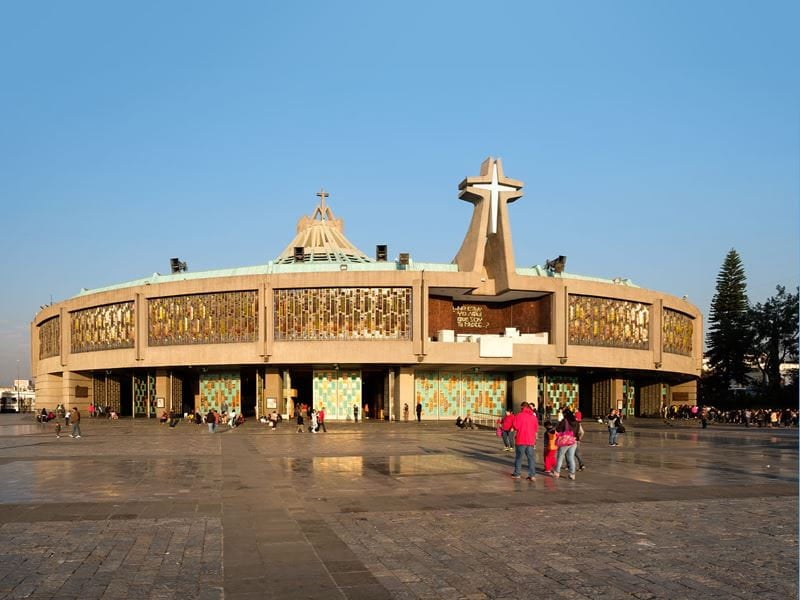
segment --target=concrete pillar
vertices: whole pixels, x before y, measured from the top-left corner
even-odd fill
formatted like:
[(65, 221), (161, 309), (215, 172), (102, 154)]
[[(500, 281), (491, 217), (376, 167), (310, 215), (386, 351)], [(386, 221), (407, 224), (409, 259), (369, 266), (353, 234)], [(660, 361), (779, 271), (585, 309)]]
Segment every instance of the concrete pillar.
[(407, 403), (409, 407), (409, 416), (410, 420), (416, 420), (415, 408), (414, 379), (414, 369), (401, 367), (395, 379), (395, 398), (401, 415), (403, 405)]
[[(54, 410), (57, 405), (65, 402), (63, 394), (63, 376), (60, 374), (42, 374), (37, 376), (35, 389), (36, 391), (36, 406), (38, 411), (45, 407), (48, 410)], [(89, 393), (92, 394), (93, 390)]]
[[(173, 403), (169, 372), (166, 370), (156, 370), (155, 381), (155, 397), (151, 397), (151, 402), (155, 409), (155, 413), (156, 417), (160, 417), (162, 411), (166, 410), (170, 411), (174, 409), (180, 411), (180, 399), (178, 399), (178, 407)], [(159, 408), (157, 400), (159, 398), (163, 399), (163, 408)]]
[(539, 405), (538, 390), (538, 382), (539, 380), (538, 373), (514, 373), (512, 381), (512, 391), (513, 403), (510, 409), (514, 412), (519, 412), (521, 403), (525, 401), (534, 406), (538, 409)]
[(65, 371), (62, 378), (61, 397), (60, 401), (68, 410), (76, 406), (83, 414), (87, 410), (89, 403), (94, 402), (93, 396), (94, 386), (92, 377), (75, 372), (69, 371)]
[(276, 368), (266, 368), (264, 375), (264, 390), (263, 390), (265, 406), (267, 411), (271, 412), (274, 408), (271, 405), (273, 400), (275, 401), (274, 409), (278, 411), (281, 414), (286, 414), (286, 410), (284, 398), (284, 380), (282, 372)]

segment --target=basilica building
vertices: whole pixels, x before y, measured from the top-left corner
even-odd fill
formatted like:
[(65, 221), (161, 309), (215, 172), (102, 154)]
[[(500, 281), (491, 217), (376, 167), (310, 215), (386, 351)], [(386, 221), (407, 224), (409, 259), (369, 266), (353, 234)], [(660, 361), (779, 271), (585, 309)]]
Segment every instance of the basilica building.
[(608, 280), (567, 272), (565, 256), (557, 257), (542, 266), (518, 267), (514, 260), (508, 204), (522, 197), (523, 183), (505, 176), (500, 159), (488, 158), (478, 174), (459, 183), (459, 198), (472, 205), (472, 219), (452, 263), (421, 263), (404, 253), (390, 260), (387, 247), (379, 244), (368, 255), (347, 240), (342, 219), (336, 218), (323, 191), (313, 214), (300, 218), (295, 236), (275, 259), (263, 265), (202, 272), (187, 271), (183, 262), (173, 258), (171, 272), (92, 290), (42, 309), (31, 324), (32, 370), (35, 376), (37, 405), (85, 408), (92, 403), (134, 418), (151, 418), (166, 409), (181, 413), (219, 408), (223, 402), (249, 416), (277, 410), (287, 416), (299, 402), (325, 408), (328, 420), (351, 419), (354, 405), (378, 419), (398, 420), (421, 404), (422, 420), (452, 420), (467, 413), (488, 421), (527, 400), (549, 411), (568, 406), (597, 417), (618, 406), (627, 415), (657, 415), (666, 404), (694, 404), (702, 357), (703, 326), (701, 312), (685, 299), (639, 287), (626, 279)]

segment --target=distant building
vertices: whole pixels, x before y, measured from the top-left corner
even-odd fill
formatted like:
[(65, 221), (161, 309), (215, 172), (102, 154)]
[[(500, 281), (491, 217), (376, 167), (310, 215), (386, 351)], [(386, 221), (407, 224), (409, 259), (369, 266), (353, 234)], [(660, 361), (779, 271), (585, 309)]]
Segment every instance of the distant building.
[(0, 388), (0, 412), (31, 412), (35, 407), (35, 392), (31, 380), (14, 380), (14, 387), (8, 387)]
[[(392, 257), (385, 245), (378, 243), (371, 257), (350, 243), (321, 191), (314, 214), (300, 219), (295, 236), (275, 259), (264, 265), (194, 273), (180, 260), (172, 259), (172, 273), (82, 292), (67, 300), (44, 308), (32, 322), (32, 362), (40, 405), (85, 406), (92, 402), (135, 417), (153, 416), (164, 407), (180, 412), (218, 408), (224, 402), (250, 415), (277, 409), (287, 415), (300, 403), (324, 406), (329, 419), (351, 419), (354, 405), (374, 418), (401, 419), (404, 406), (422, 405), (422, 419), (453, 419), (468, 412), (487, 419), (527, 400), (553, 411), (560, 406), (579, 407), (585, 415), (603, 415), (613, 406), (622, 407), (626, 414), (657, 414), (664, 403), (694, 403), (701, 364), (703, 332), (701, 312), (685, 299), (639, 287), (626, 279), (609, 280), (568, 273), (565, 256), (554, 257), (542, 266), (518, 267), (513, 256), (509, 204), (522, 196), (522, 183), (504, 176), (501, 161), (490, 158), (483, 163), (480, 174), (461, 181), (458, 197), (472, 205), (472, 218), (461, 246), (451, 263), (419, 263), (406, 251)], [(539, 227), (569, 227), (568, 219), (543, 214)], [(420, 213), (420, 226), (430, 231), (451, 226), (447, 223), (427, 223)], [(586, 231), (602, 244), (610, 233)], [(535, 228), (523, 229), (531, 237)]]

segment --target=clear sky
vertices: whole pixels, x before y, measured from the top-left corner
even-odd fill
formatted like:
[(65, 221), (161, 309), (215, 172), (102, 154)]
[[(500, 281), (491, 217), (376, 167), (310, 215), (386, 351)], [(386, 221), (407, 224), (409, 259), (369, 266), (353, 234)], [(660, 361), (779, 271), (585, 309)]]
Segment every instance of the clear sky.
[(353, 244), (372, 256), (375, 244), (388, 243), (391, 259), (406, 251), (417, 261), (450, 262), (458, 250), (471, 215), (471, 205), (457, 199), (457, 185), (489, 155), (502, 157), (506, 175), (525, 182), (525, 196), (509, 207), (517, 266), (532, 266), (560, 254), (568, 255), (567, 272), (602, 277), (628, 277), (641, 286), (689, 298), (706, 314), (724, 256), (734, 247), (744, 260), (751, 302), (766, 300), (778, 285), (798, 286), (800, 162), (798, 2), (679, 1), (659, 2), (425, 1), (381, 2), (21, 1), (0, 2), (0, 198), (3, 215), (0, 312), (0, 386), (30, 375), (29, 326), (40, 306), (94, 288), (169, 271), (169, 257), (181, 257), (193, 271), (262, 264), (276, 257), (293, 237), (298, 218), (313, 212), (321, 186), (330, 192), (329, 203)]

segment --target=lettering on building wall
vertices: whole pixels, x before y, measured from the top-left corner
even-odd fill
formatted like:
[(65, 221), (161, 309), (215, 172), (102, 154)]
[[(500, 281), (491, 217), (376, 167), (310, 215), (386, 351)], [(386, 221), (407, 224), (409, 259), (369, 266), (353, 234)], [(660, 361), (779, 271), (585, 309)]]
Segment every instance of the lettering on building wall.
[(470, 304), (454, 305), (453, 310), (455, 317), (457, 329), (479, 329), (484, 327), (484, 308), (482, 305)]

